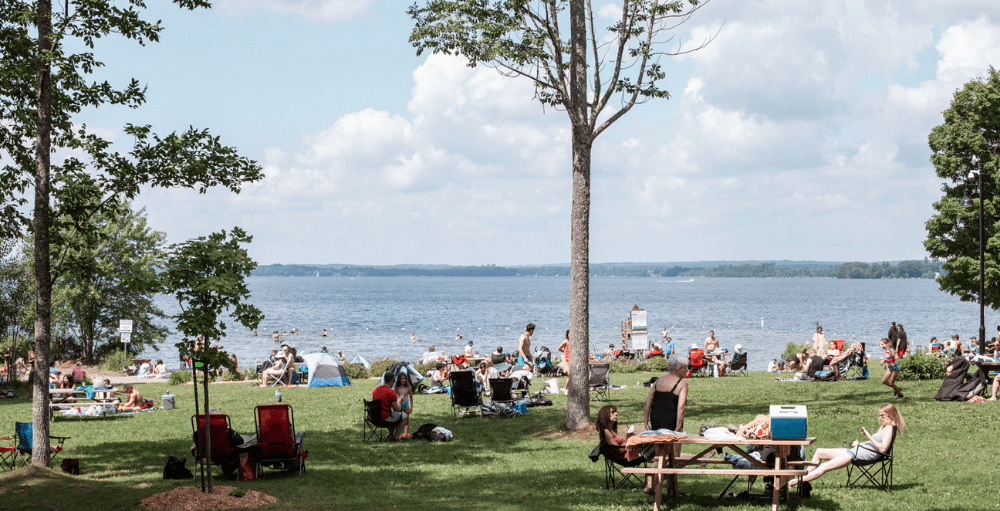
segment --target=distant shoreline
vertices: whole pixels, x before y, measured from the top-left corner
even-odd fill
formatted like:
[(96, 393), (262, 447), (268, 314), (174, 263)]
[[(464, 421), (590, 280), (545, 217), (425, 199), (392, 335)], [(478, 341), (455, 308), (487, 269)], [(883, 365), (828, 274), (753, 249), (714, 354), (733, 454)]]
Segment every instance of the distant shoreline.
[[(715, 261), (687, 263), (603, 263), (590, 265), (590, 275), (600, 277), (644, 277), (661, 278), (684, 277), (771, 278), (826, 278), (849, 279), (922, 278), (932, 279), (947, 272), (941, 269), (941, 263), (924, 259), (891, 263), (792, 261), (760, 262), (756, 261), (719, 264)], [(570, 265), (510, 266), (485, 265), (479, 266), (411, 265), (370, 266), (366, 265), (343, 265), (274, 264), (258, 266), (253, 272), (253, 276), (348, 277), (568, 277)]]

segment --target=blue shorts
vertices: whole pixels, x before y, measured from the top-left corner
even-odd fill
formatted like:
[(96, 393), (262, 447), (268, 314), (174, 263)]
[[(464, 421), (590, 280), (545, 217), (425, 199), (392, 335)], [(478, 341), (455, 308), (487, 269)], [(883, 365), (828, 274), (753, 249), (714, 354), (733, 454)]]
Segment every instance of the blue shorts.
[(887, 371), (892, 372), (897, 372), (901, 369), (900, 368), (898, 363), (892, 363), (887, 365)]

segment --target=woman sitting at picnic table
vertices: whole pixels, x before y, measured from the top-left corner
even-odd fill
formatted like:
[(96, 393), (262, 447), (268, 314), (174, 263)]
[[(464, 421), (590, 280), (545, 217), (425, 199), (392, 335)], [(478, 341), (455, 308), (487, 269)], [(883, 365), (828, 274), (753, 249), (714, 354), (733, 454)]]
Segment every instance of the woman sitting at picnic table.
[(143, 400), (144, 399), (140, 391), (130, 384), (125, 384), (123, 390), (129, 395), (126, 401), (117, 408), (118, 412), (136, 412), (141, 411)]
[[(617, 433), (618, 419), (618, 414), (616, 405), (606, 405), (599, 411), (595, 424), (595, 428), (599, 437), (599, 441), (602, 445), (601, 453), (606, 457), (610, 458), (614, 463), (625, 466), (634, 466), (646, 460), (646, 453), (637, 453), (626, 450), (624, 446), (627, 439), (632, 436), (633, 432), (627, 432), (625, 438)], [(652, 485), (652, 477), (647, 475), (645, 493), (652, 493), (654, 489)]]
[[(651, 387), (644, 404), (644, 424), (647, 429), (665, 429), (673, 431), (682, 431), (684, 427), (684, 420), (688, 390), (688, 382), (684, 380), (688, 370), (689, 361), (687, 357), (682, 355), (674, 355), (668, 359), (668, 374), (659, 377)], [(680, 444), (674, 446), (679, 455)]]
[[(51, 401), (53, 403), (72, 403), (76, 401), (72, 394), (68, 393), (59, 393), (54, 395), (53, 393)], [(63, 376), (59, 389), (74, 389), (74, 380), (72, 375), (68, 374)]]
[[(854, 461), (874, 461), (887, 451), (894, 439), (894, 435), (897, 430), (901, 433), (904, 428), (904, 422), (898, 409), (890, 403), (885, 403), (878, 410), (879, 431), (871, 435), (863, 426), (859, 432), (869, 440), (863, 443), (856, 441), (852, 443), (851, 448), (820, 448), (816, 450), (812, 459), (812, 463), (828, 462), (808, 468), (809, 473), (801, 479), (802, 483), (802, 496), (809, 498), (812, 486), (809, 482), (818, 478), (827, 472), (845, 467)], [(789, 484), (790, 488), (798, 484), (798, 479), (793, 479)]]

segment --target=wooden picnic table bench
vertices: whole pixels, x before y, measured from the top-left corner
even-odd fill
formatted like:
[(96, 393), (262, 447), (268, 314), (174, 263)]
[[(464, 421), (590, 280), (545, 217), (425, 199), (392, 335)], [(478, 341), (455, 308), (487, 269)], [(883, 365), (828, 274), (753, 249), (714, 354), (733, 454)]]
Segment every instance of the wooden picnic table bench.
[(119, 390), (116, 388), (108, 389), (96, 389), (92, 390), (93, 398), (86, 397), (86, 390), (66, 389), (49, 389), (50, 397), (69, 395), (74, 400), (61, 402), (50, 401), (49, 407), (50, 415), (50, 420), (54, 419), (56, 411), (64, 409), (64, 407), (79, 408), (88, 408), (92, 406), (100, 407), (102, 419), (106, 415), (107, 407), (117, 404), (114, 395)]
[[(679, 493), (677, 486), (677, 474), (701, 475), (721, 475), (725, 476), (742, 475), (773, 476), (774, 480), (772, 498), (772, 511), (777, 511), (777, 506), (782, 494), (787, 498), (787, 490), (782, 482), (782, 478), (792, 478), (806, 475), (808, 471), (804, 469), (789, 469), (788, 457), (792, 446), (809, 445), (816, 441), (814, 437), (799, 439), (713, 439), (700, 436), (689, 436), (683, 433), (677, 435), (636, 435), (629, 438), (626, 443), (630, 448), (652, 444), (655, 450), (654, 468), (624, 468), (621, 473), (652, 475), (655, 494), (654, 511), (661, 511), (664, 478), (668, 481), (668, 494), (676, 497)], [(701, 468), (702, 464), (717, 463), (722, 461), (709, 457), (716, 448), (726, 448), (741, 456), (757, 468), (753, 469)], [(740, 445), (774, 446), (776, 451), (774, 468), (770, 467), (746, 453)], [(691, 455), (687, 454), (675, 455), (674, 450), (675, 445), (691, 445), (708, 446), (697, 454)], [(803, 466), (807, 463), (796, 462), (796, 466)]]

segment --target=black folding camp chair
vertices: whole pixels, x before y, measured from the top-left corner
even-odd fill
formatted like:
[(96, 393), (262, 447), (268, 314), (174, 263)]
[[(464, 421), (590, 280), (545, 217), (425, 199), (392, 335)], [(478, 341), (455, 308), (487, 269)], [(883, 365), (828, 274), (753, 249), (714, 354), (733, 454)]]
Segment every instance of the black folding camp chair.
[(599, 364), (588, 364), (589, 371), (588, 382), (590, 389), (592, 399), (600, 401), (606, 401), (610, 399), (610, 386), (608, 378), (610, 367), (610, 363), (603, 363)]
[(748, 364), (746, 351), (736, 354), (735, 358), (728, 368), (727, 376), (748, 376), (747, 368)]
[[(481, 413), (481, 408), (483, 404), (482, 393), (477, 387), (477, 383), (473, 371), (456, 371), (451, 373), (450, 377), (451, 381), (451, 409), (452, 419), (454, 420), (456, 416), (456, 409), (465, 409), (459, 414), (474, 413)], [(474, 410), (469, 410), (469, 408), (474, 408)]]
[(513, 378), (490, 378), (491, 396), (491, 400), (487, 407), (494, 417), (502, 415), (511, 418), (516, 417), (518, 413), (515, 407), (516, 401), (512, 395)]
[[(893, 447), (897, 434), (897, 429), (892, 427), (892, 440), (885, 453), (880, 453), (876, 459), (869, 461), (862, 461), (856, 460), (847, 466), (847, 488), (862, 488), (869, 483), (881, 490), (891, 493), (893, 462)], [(861, 443), (859, 449), (871, 450), (874, 449)], [(861, 486), (856, 485), (861, 480)]]
[(861, 343), (862, 348), (861, 352), (853, 352), (848, 358), (850, 363), (845, 375), (846, 378), (855, 380), (860, 379), (866, 379), (868, 374), (867, 367), (867, 363), (865, 355), (865, 343)]
[(646, 467), (648, 461), (644, 458), (640, 457), (633, 460), (627, 461), (621, 458), (620, 450), (608, 445), (604, 442), (600, 442), (590, 455), (592, 461), (597, 463), (599, 456), (604, 458), (605, 466), (605, 476), (606, 490), (619, 489), (628, 484), (637, 489), (643, 489), (645, 486), (644, 481), (636, 474), (626, 474), (622, 473), (621, 468), (628, 468), (640, 466)]
[(377, 400), (369, 401), (363, 399), (365, 410), (363, 421), (363, 442), (367, 443), (373, 439), (379, 442), (396, 440), (395, 431), (399, 423), (398, 421), (390, 422), (382, 417), (383, 408), (381, 401)]

